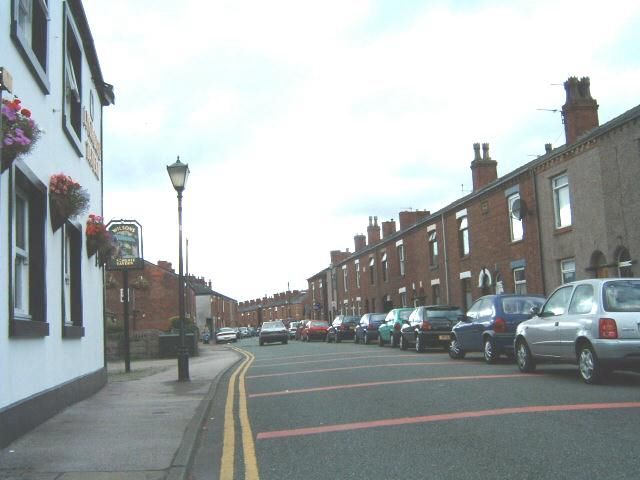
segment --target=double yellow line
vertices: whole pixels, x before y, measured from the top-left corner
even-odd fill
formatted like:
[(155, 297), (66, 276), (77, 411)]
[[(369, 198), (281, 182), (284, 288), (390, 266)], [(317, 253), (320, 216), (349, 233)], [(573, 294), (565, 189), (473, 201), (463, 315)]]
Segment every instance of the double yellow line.
[(236, 381), (239, 376), (238, 387), (238, 414), (240, 423), (245, 472), (244, 473), (244, 480), (259, 480), (259, 476), (252, 431), (248, 415), (246, 398), (245, 379), (246, 372), (255, 358), (252, 353), (233, 347), (236, 351), (242, 354), (245, 358), (232, 375), (229, 381), (225, 410), (222, 460), (220, 468), (220, 480), (234, 480), (235, 438), (235, 423), (234, 406)]

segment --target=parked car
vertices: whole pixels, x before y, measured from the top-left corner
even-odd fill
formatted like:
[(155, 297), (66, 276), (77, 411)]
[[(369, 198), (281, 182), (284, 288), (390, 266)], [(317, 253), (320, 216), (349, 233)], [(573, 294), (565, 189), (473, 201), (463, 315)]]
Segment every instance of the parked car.
[(443, 348), (448, 351), (452, 336), (451, 332), (454, 325), (458, 322), (459, 318), (463, 313), (459, 307), (450, 305), (417, 306), (410, 315), (407, 323), (402, 325), (400, 334), (399, 345), (403, 351), (410, 347), (415, 347), (417, 352), (422, 352), (428, 347)]
[(295, 339), (296, 337), (296, 333), (299, 322), (298, 322), (295, 321), (290, 323), (288, 329), (289, 339)]
[(327, 335), (327, 331), (329, 327), (328, 321), (314, 320), (309, 320), (305, 325), (301, 333), (301, 340), (309, 342), (315, 338), (325, 340)]
[(295, 334), (295, 338), (296, 340), (300, 340), (302, 339), (301, 336), (302, 332), (306, 325), (308, 321), (309, 320), (305, 320), (298, 322), (298, 323)]
[(282, 321), (277, 320), (275, 321), (268, 321), (263, 323), (259, 336), (259, 345), (262, 346), (266, 343), (280, 342), (287, 345), (289, 336), (287, 329)]
[(225, 327), (221, 327), (216, 333), (215, 337), (215, 341), (218, 345), (220, 343), (237, 342), (237, 336), (235, 331), (233, 328)]
[(247, 327), (240, 327), (239, 330), (240, 338), (247, 338), (251, 336)]
[(329, 343), (334, 342), (339, 343), (343, 340), (347, 340), (354, 339), (355, 329), (359, 322), (360, 318), (359, 316), (351, 315), (337, 315), (327, 331), (326, 341)]
[(397, 347), (399, 344), (400, 333), (402, 325), (407, 322), (411, 313), (413, 312), (414, 308), (396, 308), (388, 312), (385, 318), (385, 322), (378, 327), (378, 343), (381, 347), (388, 343), (392, 347)]
[(356, 327), (354, 337), (354, 342), (359, 343), (368, 344), (378, 339), (378, 328), (384, 321), (386, 317), (386, 313), (368, 313), (361, 316), (359, 324)]
[(496, 294), (481, 297), (474, 302), (465, 315), (461, 316), (460, 320), (452, 329), (452, 337), (449, 349), (449, 355), (455, 359), (462, 359), (467, 352), (483, 352), (486, 363), (493, 363), (502, 354), (513, 356), (513, 341), (515, 337), (516, 327), (522, 322), (532, 317), (532, 308), (541, 307), (545, 300), (544, 296), (540, 295), (506, 294)]
[(521, 323), (517, 328), (515, 341), (516, 361), (521, 372), (533, 372), (538, 362), (578, 363), (581, 380), (589, 384), (601, 382), (612, 369), (640, 369), (640, 278), (583, 279), (562, 285), (554, 291), (532, 319)]

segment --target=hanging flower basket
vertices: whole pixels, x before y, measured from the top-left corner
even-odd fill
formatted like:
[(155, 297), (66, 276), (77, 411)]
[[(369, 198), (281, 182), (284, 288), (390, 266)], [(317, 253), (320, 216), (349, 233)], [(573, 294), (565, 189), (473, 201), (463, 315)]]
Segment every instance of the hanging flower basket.
[(28, 153), (37, 141), (42, 132), (32, 118), (30, 110), (21, 106), (21, 101), (17, 98), (11, 101), (7, 99), (2, 100), (1, 112), (2, 118), (2, 151), (0, 172), (6, 170), (20, 156)]
[(54, 231), (61, 227), (66, 220), (77, 216), (86, 211), (89, 205), (89, 196), (86, 190), (82, 188), (80, 184), (76, 182), (68, 176), (61, 173), (51, 176), (49, 184), (49, 201), (51, 216), (51, 223)]
[(86, 240), (88, 257), (96, 256), (96, 266), (104, 266), (107, 262), (116, 253), (116, 245), (112, 234), (106, 228), (100, 215), (90, 214), (86, 224)]

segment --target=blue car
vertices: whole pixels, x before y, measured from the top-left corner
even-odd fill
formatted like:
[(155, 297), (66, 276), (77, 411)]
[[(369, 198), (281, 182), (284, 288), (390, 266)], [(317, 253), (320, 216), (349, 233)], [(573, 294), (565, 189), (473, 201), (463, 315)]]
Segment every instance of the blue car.
[(452, 328), (452, 338), (449, 348), (449, 356), (454, 359), (462, 359), (467, 352), (483, 352), (486, 363), (494, 363), (501, 353), (512, 357), (514, 352), (513, 345), (517, 326), (522, 322), (531, 318), (533, 307), (541, 308), (545, 300), (545, 296), (539, 295), (505, 294), (496, 294), (481, 297), (474, 302), (465, 315), (460, 316), (460, 321)]

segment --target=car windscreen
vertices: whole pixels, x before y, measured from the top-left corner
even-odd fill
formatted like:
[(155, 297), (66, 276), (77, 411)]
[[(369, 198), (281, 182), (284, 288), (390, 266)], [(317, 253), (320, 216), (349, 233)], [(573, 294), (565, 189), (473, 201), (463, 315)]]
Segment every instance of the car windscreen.
[(265, 322), (263, 325), (263, 329), (266, 328), (284, 328), (284, 324), (281, 322), (277, 322), (273, 321), (275, 322)]
[(621, 280), (606, 282), (603, 286), (603, 304), (605, 310), (611, 312), (640, 312), (640, 281), (634, 280)]
[(217, 332), (220, 333), (234, 333), (235, 335), (235, 331), (231, 328), (222, 328)]
[(530, 315), (532, 306), (540, 308), (544, 302), (544, 298), (530, 297), (505, 297), (501, 299), (502, 303), (502, 309), (505, 314), (521, 314)]
[(384, 321), (386, 317), (386, 314), (374, 314), (370, 316), (370, 322), (375, 323), (380, 323)]

